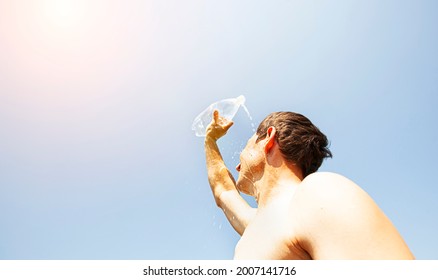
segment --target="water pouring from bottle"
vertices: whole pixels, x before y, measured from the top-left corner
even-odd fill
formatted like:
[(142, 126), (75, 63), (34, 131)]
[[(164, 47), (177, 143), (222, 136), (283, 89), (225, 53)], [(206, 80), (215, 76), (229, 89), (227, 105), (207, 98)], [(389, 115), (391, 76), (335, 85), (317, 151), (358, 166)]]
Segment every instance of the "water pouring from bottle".
[(209, 106), (197, 116), (194, 120), (192, 124), (192, 130), (194, 130), (196, 136), (201, 137), (205, 136), (207, 126), (210, 124), (212, 119), (214, 110), (218, 110), (219, 115), (231, 121), (234, 117), (240, 107), (243, 107), (248, 116), (251, 121), (252, 129), (255, 133), (255, 127), (250, 114), (245, 104), (246, 99), (242, 94), (239, 97), (233, 98), (224, 99), (220, 101), (213, 103)]

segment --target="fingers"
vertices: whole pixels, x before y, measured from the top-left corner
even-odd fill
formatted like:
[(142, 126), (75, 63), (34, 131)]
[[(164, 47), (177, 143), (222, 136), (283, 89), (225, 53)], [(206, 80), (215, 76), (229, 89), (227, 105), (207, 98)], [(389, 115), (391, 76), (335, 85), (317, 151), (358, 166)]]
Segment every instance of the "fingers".
[(227, 131), (234, 123), (233, 121), (229, 121), (224, 127)]
[(219, 114), (218, 110), (214, 110), (213, 115), (214, 124), (215, 123), (217, 123), (218, 122)]
[(226, 118), (220, 117), (219, 112), (216, 108), (213, 112), (213, 119), (212, 121), (214, 124), (222, 126), (223, 128), (227, 130), (234, 124), (233, 121), (225, 119)]
[(217, 140), (226, 134), (228, 129), (234, 124), (231, 120), (228, 120), (223, 117), (219, 116), (219, 112), (216, 108), (213, 112), (213, 117), (211, 122), (208, 126), (206, 130), (206, 134), (213, 139)]

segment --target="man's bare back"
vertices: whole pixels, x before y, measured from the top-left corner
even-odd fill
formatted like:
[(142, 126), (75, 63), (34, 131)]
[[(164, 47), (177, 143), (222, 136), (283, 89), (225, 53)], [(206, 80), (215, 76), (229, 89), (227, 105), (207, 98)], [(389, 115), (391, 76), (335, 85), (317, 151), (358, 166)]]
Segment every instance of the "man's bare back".
[[(240, 157), (240, 164), (235, 168), (239, 173), (237, 183), (226, 167), (221, 156), (216, 141), (224, 135), (233, 123), (221, 117), (215, 112), (212, 122), (207, 129), (205, 143), (208, 177), (211, 188), (217, 204), (223, 211), (233, 228), (242, 236), (235, 249), (235, 259), (413, 259), (414, 257), (396, 229), (368, 194), (353, 182), (342, 176), (332, 173), (316, 173), (324, 157), (332, 156), (327, 147), (327, 139), (308, 119), (299, 114), (288, 112), (280, 112), (269, 115), (260, 125), (256, 133), (249, 140)], [(257, 209), (251, 208), (241, 196), (239, 191), (255, 197), (258, 205)]]
[(397, 231), (390, 221), (367, 194), (355, 184), (344, 177), (333, 173), (314, 173), (306, 178), (295, 191), (288, 189), (268, 206), (259, 210), (245, 231), (236, 247), (235, 254), (235, 259), (413, 259), (414, 257)]

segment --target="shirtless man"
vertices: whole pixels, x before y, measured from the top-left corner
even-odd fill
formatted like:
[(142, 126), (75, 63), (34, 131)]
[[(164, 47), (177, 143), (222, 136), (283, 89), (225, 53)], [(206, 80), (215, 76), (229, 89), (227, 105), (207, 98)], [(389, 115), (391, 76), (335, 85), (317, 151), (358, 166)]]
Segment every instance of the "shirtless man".
[[(225, 165), (216, 142), (220, 138), (224, 136), (233, 123), (223, 118), (215, 110), (213, 119), (206, 132), (205, 145), (208, 178), (216, 203), (224, 212), (229, 222), (242, 237), (235, 248), (235, 259), (414, 259), (413, 255), (394, 226), (368, 194), (353, 182), (342, 176), (332, 173), (316, 172), (325, 157), (331, 157), (326, 136), (305, 117), (299, 114), (288, 112), (272, 113), (260, 124), (256, 132), (249, 140), (240, 157), (240, 163), (236, 168), (240, 175), (236, 183)], [(254, 196), (258, 205), (256, 209), (249, 206), (238, 192)]]

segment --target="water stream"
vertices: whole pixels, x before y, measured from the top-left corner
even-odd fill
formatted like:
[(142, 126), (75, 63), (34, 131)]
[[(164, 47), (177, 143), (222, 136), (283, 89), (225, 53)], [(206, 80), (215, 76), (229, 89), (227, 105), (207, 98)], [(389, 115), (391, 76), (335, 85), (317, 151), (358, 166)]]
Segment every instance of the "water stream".
[(248, 109), (245, 104), (241, 104), (241, 105), (245, 111), (249, 118), (251, 122), (252, 131), (255, 133), (256, 132), (255, 125), (253, 121), (253, 119)]

